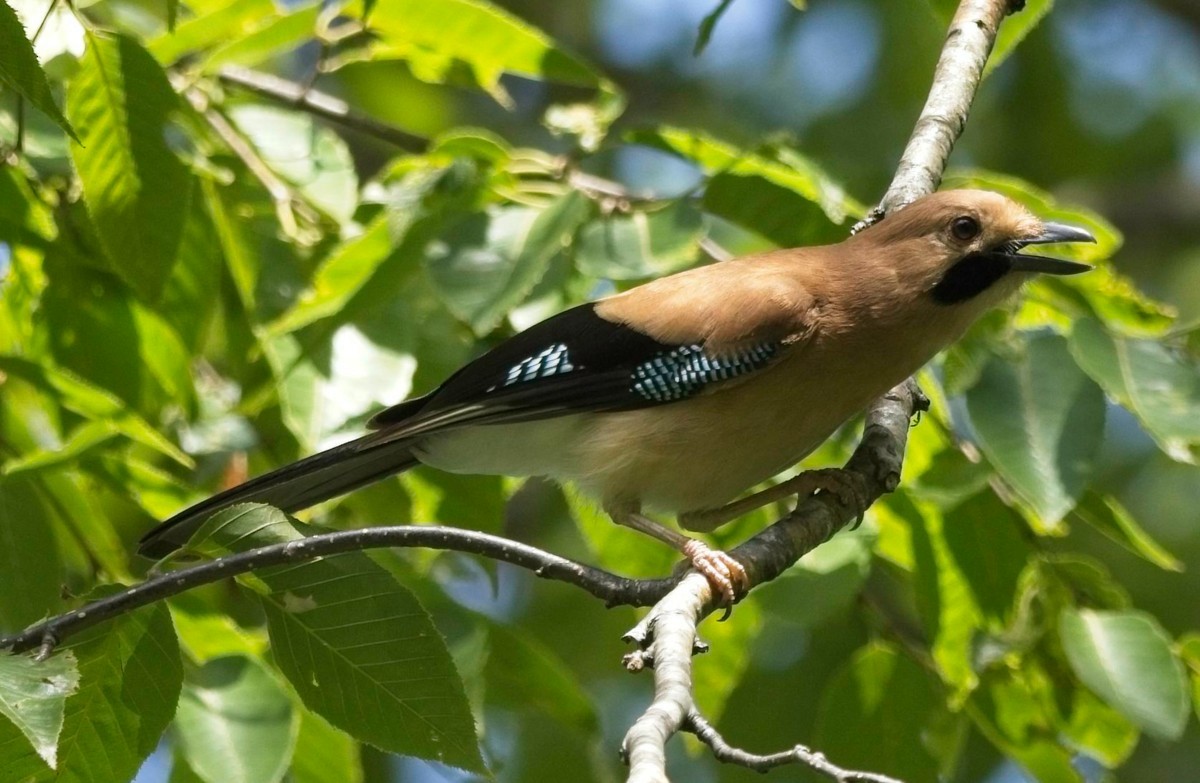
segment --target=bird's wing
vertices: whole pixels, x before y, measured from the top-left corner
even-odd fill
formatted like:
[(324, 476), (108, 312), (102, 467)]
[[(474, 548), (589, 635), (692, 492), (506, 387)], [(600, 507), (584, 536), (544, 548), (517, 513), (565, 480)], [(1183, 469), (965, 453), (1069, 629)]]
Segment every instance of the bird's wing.
[[(572, 308), (521, 332), (459, 370), (430, 395), (386, 409), (372, 419), (370, 426), (380, 431), (364, 440), (374, 442), (414, 437), (448, 427), (541, 419), (573, 413), (628, 410), (670, 403), (719, 390), (770, 366), (792, 348), (799, 332), (781, 319), (759, 318), (760, 328), (728, 325), (724, 330), (703, 299), (694, 299), (677, 322), (670, 338), (655, 338), (626, 319), (632, 305), (643, 307), (641, 299), (625, 295)], [(742, 305), (750, 311), (763, 306), (754, 294), (745, 295)], [(693, 323), (692, 330), (678, 322), (689, 317)], [(720, 301), (730, 302), (730, 292), (725, 291)]]

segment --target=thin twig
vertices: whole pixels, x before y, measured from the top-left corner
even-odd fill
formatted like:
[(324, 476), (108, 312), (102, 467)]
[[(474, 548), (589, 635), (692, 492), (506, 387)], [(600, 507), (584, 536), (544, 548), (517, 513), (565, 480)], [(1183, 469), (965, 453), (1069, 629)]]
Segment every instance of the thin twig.
[(0, 649), (29, 650), (52, 640), (45, 653), (70, 636), (96, 624), (198, 586), (270, 566), (374, 548), (425, 547), (481, 555), (533, 571), (538, 577), (570, 583), (603, 600), (606, 605), (650, 606), (668, 592), (677, 579), (630, 579), (514, 541), (482, 532), (432, 525), (408, 525), (358, 529), (311, 536), (305, 539), (261, 547), (166, 573), (84, 606), (42, 622), (13, 635), (0, 638)]
[(218, 72), (218, 77), (222, 83), (240, 88), (279, 103), (285, 104), (412, 152), (424, 151), (428, 145), (428, 140), (353, 109), (342, 99), (316, 89), (310, 84), (304, 85), (266, 73), (243, 67), (230, 65), (222, 67)]
[(758, 772), (765, 772), (776, 767), (795, 764), (802, 764), (839, 783), (903, 783), (897, 779), (877, 773), (844, 769), (832, 763), (821, 753), (802, 745), (797, 745), (789, 750), (766, 755), (753, 754), (730, 745), (707, 719), (694, 710), (687, 717), (681, 729), (692, 734), (709, 747), (716, 759), (722, 762), (745, 767)]

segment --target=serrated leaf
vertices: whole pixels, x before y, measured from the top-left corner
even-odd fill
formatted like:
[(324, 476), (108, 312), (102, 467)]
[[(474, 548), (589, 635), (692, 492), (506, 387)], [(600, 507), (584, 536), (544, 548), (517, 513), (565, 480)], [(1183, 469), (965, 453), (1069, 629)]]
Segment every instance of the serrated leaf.
[(429, 248), (426, 262), (433, 284), (452, 312), (471, 325), (479, 336), (489, 333), (511, 309), (521, 303), (545, 273), (555, 255), (565, 249), (577, 229), (588, 216), (591, 206), (587, 197), (572, 191), (542, 210), (520, 207), (505, 207), (469, 216), (455, 225), (444, 243)]
[(1072, 360), (1064, 339), (1048, 333), (1030, 338), (1020, 359), (1010, 363), (994, 359), (985, 369), (980, 380), (966, 395), (968, 409), (982, 448), (992, 464), (1034, 510), (1048, 530), (1056, 529), (1065, 514), (1073, 508), (1085, 491), (1102, 440), (1105, 411), (1103, 393)]
[(288, 695), (260, 663), (243, 656), (213, 658), (188, 676), (183, 688), (174, 724), (178, 734), (183, 754), (190, 768), (207, 783), (277, 783), (287, 771), (297, 736), (298, 720)]
[(82, 182), (86, 202), (100, 240), (112, 265), (143, 299), (154, 302), (159, 297), (175, 261), (190, 198), (191, 184), (190, 174), (166, 143), (168, 117), (177, 107), (177, 97), (160, 66), (136, 41), (129, 37), (89, 34), (87, 48), (68, 91), (67, 112), (80, 134), (79, 143), (71, 145), (71, 155)]
[[(459, 678), (443, 640), (424, 608), (391, 574), (362, 553), (349, 553), (305, 563), (264, 569), (239, 580), (259, 594), (266, 617), (275, 660), (307, 706), (353, 736), (380, 748), (476, 771), (485, 769), (478, 747), (473, 720)], [(279, 542), (301, 540), (310, 530), (267, 505), (239, 505), (216, 514), (196, 535), (188, 548), (214, 556)]]
[[(146, 757), (155, 749), (175, 710), (183, 675), (178, 649), (166, 607), (160, 604), (138, 609), (80, 633), (62, 648), (75, 654), (79, 673), (78, 689), (66, 699), (62, 730), (59, 736), (57, 769), (52, 772), (30, 748), (26, 754), (13, 744), (4, 722), (0, 720), (0, 755), (5, 761), (6, 780), (70, 783), (110, 783), (132, 779)], [(114, 588), (102, 588), (90, 597), (95, 598), (112, 594)]]
[(1071, 352), (1081, 368), (1102, 386), (1107, 393), (1135, 415), (1167, 455), (1176, 460), (1193, 464), (1200, 462), (1200, 418), (1195, 414), (1200, 408), (1200, 364), (1156, 341), (1124, 338), (1111, 334), (1090, 318), (1077, 321), (1070, 337)]
[(1151, 735), (1164, 739), (1177, 739), (1185, 729), (1189, 708), (1189, 701), (1183, 665), (1172, 651), (1169, 637), (1154, 618), (1142, 612), (1078, 610), (1068, 608), (1060, 615), (1060, 638), (1068, 660), (1077, 676), (1095, 693)]
[(66, 699), (78, 688), (79, 674), (74, 653), (64, 650), (43, 661), (35, 661), (32, 656), (0, 653), (0, 717), (7, 718), (28, 740), (34, 749), (50, 768), (57, 768), (58, 739), (63, 726)]
[(698, 251), (698, 244), (706, 228), (703, 214), (683, 199), (656, 210), (640, 210), (629, 213), (603, 216), (586, 224), (581, 230), (575, 246), (575, 258), (578, 269), (586, 275), (613, 280), (638, 280), (663, 276), (680, 270), (695, 261)]
[(75, 140), (79, 140), (70, 122), (64, 117), (55, 101), (45, 74), (17, 16), (7, 3), (0, 2), (0, 82), (11, 88), (47, 116)]

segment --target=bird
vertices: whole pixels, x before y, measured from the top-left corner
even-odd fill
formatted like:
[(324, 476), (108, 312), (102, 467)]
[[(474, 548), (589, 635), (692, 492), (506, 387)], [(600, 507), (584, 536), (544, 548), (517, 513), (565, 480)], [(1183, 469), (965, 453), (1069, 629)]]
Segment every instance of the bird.
[(1016, 201), (991, 191), (956, 189), (927, 195), (837, 244), (771, 251), (691, 268), (598, 300), (572, 307), (514, 335), (461, 367), (432, 392), (385, 408), (368, 421), (369, 433), (221, 492), (175, 514), (142, 537), (139, 552), (160, 558), (183, 546), (211, 514), (238, 503), (259, 501), (293, 513), (421, 464), (453, 473), (546, 477), (578, 487), (618, 524), (638, 530), (680, 551), (709, 581), (719, 602), (730, 606), (748, 589), (745, 569), (735, 558), (649, 516), (670, 513), (685, 531), (710, 531), (764, 504), (820, 491), (853, 496), (852, 485), (839, 469), (813, 470), (746, 497), (744, 493), (799, 463), (848, 420), (958, 339), (974, 321), (1015, 294), (1024, 282), (1039, 274), (1070, 275), (1092, 269), (1088, 264), (1023, 252), (1033, 245), (1096, 240), (1083, 228), (1042, 220)]

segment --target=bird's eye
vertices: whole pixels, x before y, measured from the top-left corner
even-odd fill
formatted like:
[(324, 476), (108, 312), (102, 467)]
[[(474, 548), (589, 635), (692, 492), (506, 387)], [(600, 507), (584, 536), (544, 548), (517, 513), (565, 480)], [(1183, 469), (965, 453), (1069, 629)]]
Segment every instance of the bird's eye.
[(950, 227), (952, 235), (957, 239), (961, 241), (968, 241), (977, 237), (980, 232), (980, 225), (977, 219), (969, 216), (961, 216), (953, 220)]

